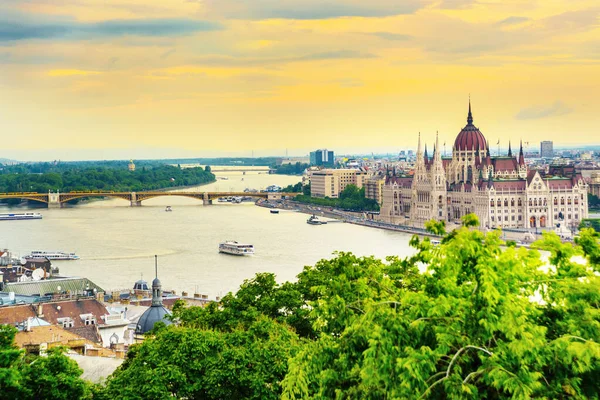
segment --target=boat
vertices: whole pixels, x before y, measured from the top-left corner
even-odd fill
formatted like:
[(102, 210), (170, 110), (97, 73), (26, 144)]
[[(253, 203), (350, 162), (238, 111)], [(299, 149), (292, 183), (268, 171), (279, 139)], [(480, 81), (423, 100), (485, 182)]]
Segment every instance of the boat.
[(313, 214), (307, 221), (308, 224), (313, 225), (322, 225), (327, 223), (327, 222), (319, 220), (317, 216)]
[(166, 212), (170, 212), (172, 211), (172, 207), (170, 206), (166, 206), (165, 212), (166, 210)]
[(59, 260), (77, 260), (80, 258), (74, 253), (70, 253), (55, 251), (32, 251), (31, 254), (25, 256), (24, 259), (38, 259)]
[(254, 254), (254, 249), (253, 245), (249, 244), (242, 244), (235, 241), (226, 241), (219, 244), (219, 252), (232, 255), (237, 255), (241, 256)]
[(222, 197), (218, 199), (218, 202), (228, 202), (227, 198)]
[(279, 212), (279, 210), (275, 209), (271, 209), (270, 212), (272, 214), (278, 214)]
[(25, 220), (42, 219), (42, 215), (39, 213), (3, 213), (1, 214), (0, 215), (0, 220)]

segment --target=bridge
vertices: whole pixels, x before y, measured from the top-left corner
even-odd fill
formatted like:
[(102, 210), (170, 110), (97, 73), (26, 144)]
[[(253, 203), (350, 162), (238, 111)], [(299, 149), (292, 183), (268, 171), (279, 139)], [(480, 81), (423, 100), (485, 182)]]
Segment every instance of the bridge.
[(214, 199), (224, 197), (251, 197), (259, 199), (274, 200), (278, 200), (284, 197), (288, 198), (297, 196), (301, 193), (263, 192), (187, 192), (183, 191), (179, 192), (152, 191), (140, 192), (116, 192), (106, 191), (82, 192), (78, 191), (76, 192), (62, 193), (58, 192), (42, 193), (31, 192), (15, 193), (0, 193), (0, 200), (7, 199), (17, 199), (34, 201), (48, 204), (48, 208), (62, 208), (66, 202), (82, 198), (98, 197), (105, 198), (119, 198), (130, 202), (130, 206), (141, 206), (142, 201), (158, 197), (171, 197), (175, 196), (192, 198), (202, 201), (204, 205), (210, 205)]

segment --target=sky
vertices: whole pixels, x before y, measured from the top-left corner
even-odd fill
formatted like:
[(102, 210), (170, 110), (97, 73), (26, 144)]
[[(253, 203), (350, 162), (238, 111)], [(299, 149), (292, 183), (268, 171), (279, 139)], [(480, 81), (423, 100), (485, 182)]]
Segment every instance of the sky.
[(449, 151), (457, 134), (465, 124), (470, 95), (475, 124), (494, 147), (499, 139), (502, 147), (524, 141), (529, 149), (538, 149), (540, 140), (553, 140), (557, 145), (600, 144), (600, 3), (596, 0), (96, 0), (1, 0), (0, 9), (0, 158), (27, 160), (125, 159), (222, 156), (306, 155), (311, 149), (326, 148), (341, 152), (392, 152), (416, 146), (418, 132), (432, 148), (437, 132)]

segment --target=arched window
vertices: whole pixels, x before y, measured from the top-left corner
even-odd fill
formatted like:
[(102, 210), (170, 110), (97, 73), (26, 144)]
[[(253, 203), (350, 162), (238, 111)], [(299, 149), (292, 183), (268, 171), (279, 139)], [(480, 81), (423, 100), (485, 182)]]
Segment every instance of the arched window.
[(532, 199), (529, 199), (529, 206), (532, 206), (533, 204), (533, 203)]
[(579, 200), (578, 197), (575, 197), (574, 200), (574, 204), (577, 205), (579, 204)]
[(558, 198), (556, 197), (554, 197), (554, 201), (553, 202), (555, 206), (558, 205)]
[(500, 197), (497, 201), (497, 206), (500, 207), (501, 205), (501, 201)]
[(562, 205), (566, 204), (565, 203), (564, 197), (561, 197), (560, 204)]
[(573, 204), (572, 203), (570, 196), (567, 200), (567, 204), (569, 205)]
[(490, 207), (494, 207), (495, 203), (494, 205), (494, 201), (492, 198), (490, 201)]
[(508, 205), (508, 199), (505, 199), (504, 202), (504, 206), (507, 207)]
[(534, 206), (537, 206), (538, 204), (538, 203), (537, 199), (534, 199)]
[(514, 198), (511, 198), (511, 207), (514, 207), (515, 206), (515, 202)]
[(521, 207), (522, 205), (522, 200), (520, 197), (518, 200), (518, 206)]

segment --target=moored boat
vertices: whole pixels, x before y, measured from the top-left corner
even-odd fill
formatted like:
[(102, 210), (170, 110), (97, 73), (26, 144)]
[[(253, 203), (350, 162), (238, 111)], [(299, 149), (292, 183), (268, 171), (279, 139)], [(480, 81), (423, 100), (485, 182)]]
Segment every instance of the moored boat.
[(235, 241), (226, 241), (219, 244), (219, 252), (222, 253), (241, 256), (254, 254), (254, 249), (253, 245), (249, 244), (242, 244)]
[(165, 212), (166, 210), (166, 212), (170, 212), (172, 211), (172, 207), (170, 206), (166, 206)]
[(25, 220), (42, 219), (42, 214), (38, 213), (1, 213), (0, 216), (0, 221), (3, 220)]
[(307, 221), (308, 224), (313, 225), (322, 225), (327, 223), (327, 222), (319, 220), (317, 216), (313, 214)]
[(279, 210), (275, 209), (271, 209), (270, 212), (272, 214), (278, 214), (279, 212)]
[(31, 254), (25, 256), (24, 259), (38, 259), (59, 260), (77, 260), (80, 258), (74, 253), (70, 253), (55, 251), (32, 251)]

